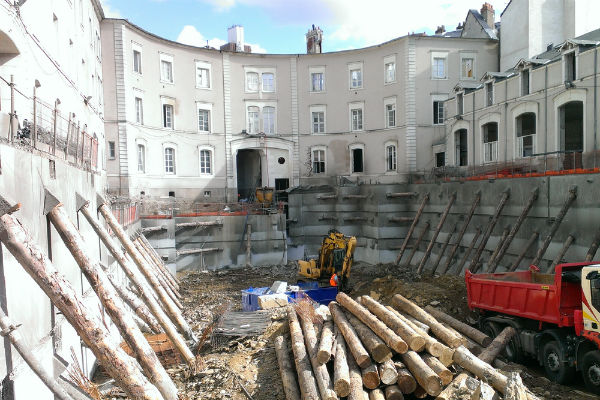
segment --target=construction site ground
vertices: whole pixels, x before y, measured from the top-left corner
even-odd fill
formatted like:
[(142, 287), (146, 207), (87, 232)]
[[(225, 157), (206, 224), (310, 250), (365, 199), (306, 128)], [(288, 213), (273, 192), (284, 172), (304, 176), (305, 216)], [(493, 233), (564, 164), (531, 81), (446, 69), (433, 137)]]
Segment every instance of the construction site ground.
[[(168, 370), (174, 377), (182, 395), (189, 399), (227, 399), (240, 400), (250, 398), (243, 392), (244, 388), (253, 400), (285, 399), (273, 343), (274, 337), (287, 331), (288, 327), (283, 312), (274, 311), (270, 317), (272, 321), (268, 328), (261, 335), (242, 338), (213, 337), (208, 339), (200, 352), (204, 364), (194, 376), (186, 367), (172, 367)], [(286, 265), (180, 273), (181, 293), (184, 299), (184, 315), (194, 330), (200, 335), (204, 328), (226, 310), (241, 311), (241, 291), (250, 287), (267, 287), (277, 280), (293, 283), (298, 279), (295, 264)], [(398, 292), (422, 306), (432, 304), (465, 322), (473, 322), (476, 316), (468, 308), (463, 277), (448, 276), (419, 278), (408, 268), (399, 268), (393, 265), (375, 265), (357, 264), (353, 268), (350, 284), (352, 297), (365, 294), (386, 303)], [(543, 370), (536, 362), (532, 361), (526, 365), (509, 364), (509, 369), (520, 371), (526, 385), (536, 394), (546, 399), (592, 399), (598, 397), (585, 393), (582, 379), (579, 374), (572, 386), (564, 386), (551, 383), (543, 374)]]

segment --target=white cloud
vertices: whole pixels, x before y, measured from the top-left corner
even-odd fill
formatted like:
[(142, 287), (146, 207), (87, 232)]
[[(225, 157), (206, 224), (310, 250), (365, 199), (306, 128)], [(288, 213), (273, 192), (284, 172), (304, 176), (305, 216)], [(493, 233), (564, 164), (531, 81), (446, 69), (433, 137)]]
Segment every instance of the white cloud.
[[(177, 37), (176, 41), (181, 43), (198, 47), (205, 47), (207, 44), (207, 38), (201, 33), (192, 25), (185, 25)], [(227, 43), (227, 41), (219, 38), (208, 39), (208, 45), (217, 49), (219, 49), (222, 45)], [(265, 53), (268, 51), (258, 44), (246, 43), (252, 47), (252, 53)]]
[(107, 18), (123, 18), (119, 10), (114, 8), (111, 5), (109, 0), (100, 0), (104, 13)]

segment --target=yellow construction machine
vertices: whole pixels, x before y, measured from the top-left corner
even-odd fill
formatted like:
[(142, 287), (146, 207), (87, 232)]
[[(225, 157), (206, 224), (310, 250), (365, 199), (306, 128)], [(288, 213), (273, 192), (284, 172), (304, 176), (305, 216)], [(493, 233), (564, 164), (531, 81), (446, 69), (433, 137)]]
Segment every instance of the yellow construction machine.
[(323, 240), (319, 253), (318, 261), (313, 259), (307, 261), (299, 260), (299, 275), (311, 279), (330, 279), (335, 274), (337, 277), (337, 284), (342, 291), (347, 289), (348, 282), (353, 261), (353, 255), (357, 241), (355, 236), (349, 237), (337, 231), (331, 230)]

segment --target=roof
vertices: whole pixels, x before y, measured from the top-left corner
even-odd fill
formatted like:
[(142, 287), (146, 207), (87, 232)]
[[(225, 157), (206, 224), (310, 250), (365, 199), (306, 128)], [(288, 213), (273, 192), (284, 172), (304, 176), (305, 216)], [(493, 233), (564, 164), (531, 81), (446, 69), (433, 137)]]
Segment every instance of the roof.
[(495, 72), (489, 71), (484, 74), (480, 80), (481, 81), (486, 81), (490, 79), (500, 80), (501, 79), (505, 79), (515, 75), (515, 72), (511, 70), (504, 72)]
[(469, 14), (471, 14), (481, 26), (481, 27), (489, 37), (489, 38), (494, 39), (498, 39), (497, 35), (493, 28), (495, 27), (490, 27), (478, 10), (472, 9), (470, 9), (467, 15), (467, 19)]
[(466, 91), (470, 91), (478, 89), (484, 86), (480, 83), (476, 82), (460, 82), (454, 87), (454, 91), (459, 91), (463, 90)]

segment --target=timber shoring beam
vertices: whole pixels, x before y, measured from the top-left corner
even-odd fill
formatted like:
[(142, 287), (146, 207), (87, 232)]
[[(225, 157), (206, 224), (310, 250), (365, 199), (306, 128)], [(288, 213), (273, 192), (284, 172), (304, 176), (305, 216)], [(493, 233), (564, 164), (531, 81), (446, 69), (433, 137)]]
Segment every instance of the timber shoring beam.
[[(178, 400), (177, 388), (164, 368), (150, 345), (137, 325), (132, 315), (115, 289), (98, 261), (92, 259), (88, 253), (86, 244), (82, 236), (68, 216), (62, 204), (46, 190), (45, 207), (47, 216), (90, 284), (104, 308), (116, 326), (124, 340), (129, 346), (146, 375), (161, 393), (165, 400)], [(50, 204), (55, 205), (50, 209)]]
[(537, 266), (541, 261), (556, 232), (557, 232), (560, 226), (570, 207), (577, 197), (577, 186), (573, 186), (569, 188), (569, 194), (562, 207), (559, 213), (556, 217), (552, 226), (542, 245), (538, 250), (532, 264)]
[(596, 233), (593, 239), (589, 249), (586, 255), (585, 260), (587, 262), (592, 261), (595, 256), (596, 253), (600, 244), (600, 228)]
[(179, 282), (176, 276), (171, 273), (166, 266), (163, 261), (161, 257), (143, 234), (141, 233), (140, 238), (155, 260), (159, 266), (163, 271), (169, 278), (177, 289), (179, 289)]
[(221, 248), (197, 248), (199, 249), (194, 249), (178, 250), (176, 253), (177, 257), (178, 257), (185, 255), (196, 254), (209, 253), (223, 251), (223, 249)]
[(480, 236), (482, 232), (482, 230), (480, 226), (478, 226), (471, 242), (462, 259), (458, 265), (456, 271), (455, 270), (455, 275), (460, 275), (468, 259)]
[(395, 264), (399, 266), (404, 253), (406, 249), (410, 239), (417, 225), (425, 207), (430, 197), (429, 193), (426, 193), (423, 198), (420, 205), (416, 215), (403, 242), (399, 253), (396, 259)]
[(424, 255), (420, 262), (417, 271), (417, 275), (422, 273), (429, 258), (438, 236), (444, 224), (452, 206), (456, 199), (456, 191), (450, 195), (448, 203), (441, 216), (438, 224), (435, 230), (431, 239)]
[(440, 275), (443, 275), (447, 273), (451, 266), (455, 255), (462, 241), (463, 237), (466, 232), (473, 215), (480, 202), (481, 198), (481, 191), (477, 191), (474, 200), (462, 226), (458, 236), (454, 245), (453, 246), (444, 266), (440, 272)]
[[(488, 264), (494, 261), (497, 256), (499, 251), (507, 237), (510, 231), (510, 226), (507, 226), (503, 231), (502, 235), (497, 244), (489, 259)], [(489, 267), (488, 270), (489, 272)]]
[(452, 230), (448, 233), (443, 245), (439, 253), (437, 258), (432, 267), (431, 273), (432, 277), (434, 275), (445, 252), (447, 248), (452, 237), (456, 231), (456, 225), (454, 225)]
[(172, 289), (178, 296), (180, 299), (179, 292), (179, 285), (175, 282), (171, 273), (167, 271), (159, 257), (156, 256), (151, 247), (147, 242), (144, 235), (140, 234), (137, 239), (138, 244), (140, 245), (145, 252), (147, 257), (154, 263), (158, 273), (162, 275)]
[(405, 265), (410, 266), (410, 264), (419, 247), (430, 226), (430, 222), (426, 220), (426, 222), (411, 251)]
[(546, 273), (550, 274), (554, 273), (554, 270), (557, 264), (558, 265), (562, 261), (566, 253), (571, 245), (575, 240), (575, 236), (572, 234), (570, 234), (565, 241), (562, 248), (561, 249), (546, 272)]
[(84, 342), (95, 355), (99, 363), (129, 396), (136, 399), (157, 400), (162, 399), (160, 392), (149, 382), (138, 368), (134, 360), (125, 353), (99, 319), (92, 317), (97, 314), (88, 308), (73, 286), (63, 275), (59, 273), (39, 246), (35, 243), (30, 235), (16, 218), (8, 213), (0, 217), (0, 239), (7, 249), (47, 295), (55, 306), (60, 310)]
[(499, 219), (500, 215), (510, 196), (510, 189), (506, 189), (504, 192), (494, 213), (486, 228), (486, 229), (479, 246), (473, 258), (469, 267), (469, 270), (474, 273), (480, 268), (480, 260), (481, 256), (490, 237)]
[(539, 232), (534, 232), (530, 237), (519, 255), (515, 261), (509, 269), (509, 272), (514, 272), (518, 267), (521, 262), (524, 258), (526, 254), (538, 238), (539, 236)]
[(147, 306), (177, 350), (188, 364), (191, 366), (195, 365), (195, 358), (182, 336), (178, 332), (175, 326), (170, 318), (162, 308), (155, 296), (153, 291), (142, 274), (129, 258), (123, 253), (113, 240), (104, 227), (92, 216), (86, 202), (79, 210), (99, 237), (109, 252), (118, 263), (129, 279), (137, 289), (141, 297)]
[(502, 244), (501, 248), (496, 256), (489, 264), (488, 268), (488, 272), (494, 272), (497, 268), (499, 263), (504, 256), (513, 240), (530, 211), (534, 203), (538, 199), (539, 193), (539, 188), (535, 187), (537, 188), (533, 189), (527, 203), (524, 207), (522, 211), (506, 239)]

